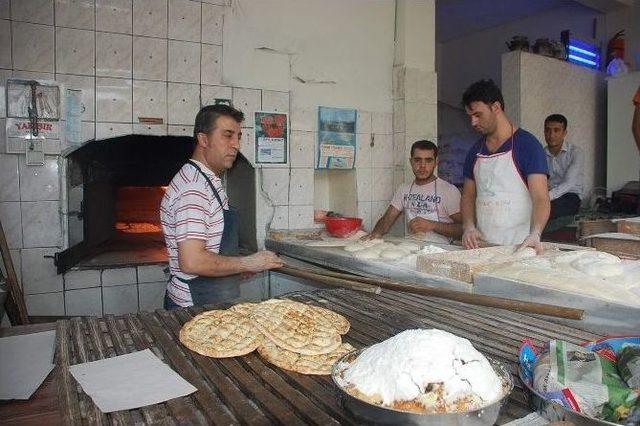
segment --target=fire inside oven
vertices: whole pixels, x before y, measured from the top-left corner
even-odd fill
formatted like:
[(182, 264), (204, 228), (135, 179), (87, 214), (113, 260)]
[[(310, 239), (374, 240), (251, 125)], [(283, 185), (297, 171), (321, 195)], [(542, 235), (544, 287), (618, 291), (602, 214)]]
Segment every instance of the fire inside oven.
[(116, 189), (115, 213), (115, 227), (116, 231), (127, 234), (153, 234), (162, 232), (159, 213), (160, 204), (166, 190), (167, 186), (146, 187), (124, 186)]

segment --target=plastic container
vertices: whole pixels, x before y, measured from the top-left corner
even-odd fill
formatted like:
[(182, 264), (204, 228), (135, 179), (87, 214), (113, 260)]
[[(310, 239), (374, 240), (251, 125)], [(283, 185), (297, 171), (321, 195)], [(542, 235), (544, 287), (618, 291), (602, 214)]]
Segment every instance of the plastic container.
[(349, 236), (357, 231), (361, 227), (362, 223), (362, 219), (354, 217), (326, 217), (324, 220), (326, 229), (329, 234), (335, 237), (344, 238)]

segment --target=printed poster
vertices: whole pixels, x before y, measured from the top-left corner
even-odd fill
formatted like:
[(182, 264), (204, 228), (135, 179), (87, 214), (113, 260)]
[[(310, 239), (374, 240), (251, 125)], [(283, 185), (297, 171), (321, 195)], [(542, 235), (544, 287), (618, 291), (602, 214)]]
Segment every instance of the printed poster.
[(286, 113), (268, 112), (255, 112), (255, 159), (256, 163), (261, 163), (282, 164), (287, 163), (288, 125), (288, 117)]
[(355, 164), (356, 144), (356, 126), (357, 112), (355, 109), (324, 107), (320, 106), (318, 114), (319, 116), (318, 150), (317, 155), (318, 160), (317, 169), (353, 169)]

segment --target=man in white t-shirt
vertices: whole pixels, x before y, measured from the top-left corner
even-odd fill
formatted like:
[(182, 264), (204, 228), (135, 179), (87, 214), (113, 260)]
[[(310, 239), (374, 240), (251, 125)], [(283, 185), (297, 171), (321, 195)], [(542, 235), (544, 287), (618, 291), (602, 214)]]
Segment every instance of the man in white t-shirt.
[(376, 224), (373, 230), (366, 238), (368, 239), (379, 238), (387, 232), (401, 213), (405, 211), (405, 226), (407, 234), (416, 234), (428, 241), (444, 243), (448, 243), (455, 238), (459, 238), (462, 234), (460, 206), (460, 191), (453, 185), (437, 177), (434, 173), (437, 162), (438, 148), (433, 142), (425, 140), (419, 140), (412, 145), (410, 162), (415, 178), (412, 182), (401, 185), (396, 192), (390, 206)]

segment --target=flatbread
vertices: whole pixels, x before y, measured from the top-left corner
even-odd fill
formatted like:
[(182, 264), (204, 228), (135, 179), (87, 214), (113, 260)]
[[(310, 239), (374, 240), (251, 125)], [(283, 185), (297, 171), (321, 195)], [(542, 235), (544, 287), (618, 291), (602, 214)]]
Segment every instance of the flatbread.
[(262, 336), (249, 317), (229, 310), (214, 310), (201, 313), (183, 325), (179, 335), (180, 342), (188, 348), (202, 355), (217, 358), (224, 358), (245, 355), (255, 350), (261, 342)]
[[(342, 335), (346, 334), (350, 328), (350, 322), (344, 316), (333, 311), (327, 308), (303, 303), (296, 301), (285, 299), (270, 299), (260, 303), (260, 305), (273, 304), (284, 302), (291, 304), (293, 306), (297, 305), (302, 309), (312, 309), (318, 315), (331, 324), (338, 333)], [(250, 305), (250, 303), (236, 305), (230, 309), (243, 309), (242, 305)], [(252, 304), (251, 309), (255, 308), (259, 304)]]
[(325, 315), (320, 314), (317, 308), (297, 302), (285, 300), (263, 302), (253, 309), (250, 315), (256, 326), (264, 336), (282, 348), (301, 354), (316, 355), (332, 352), (341, 344), (341, 338), (334, 325)]
[(258, 348), (258, 352), (263, 359), (272, 364), (283, 369), (309, 375), (329, 375), (335, 362), (344, 355), (356, 349), (348, 343), (342, 343), (340, 346), (330, 353), (318, 355), (304, 355), (281, 348), (267, 338)]
[(244, 316), (249, 316), (254, 307), (258, 305), (258, 303), (249, 302), (245, 302), (243, 303), (239, 303), (228, 308), (228, 310), (238, 313)]

